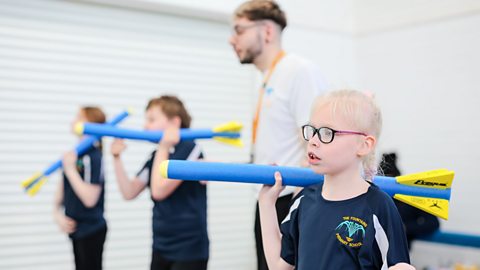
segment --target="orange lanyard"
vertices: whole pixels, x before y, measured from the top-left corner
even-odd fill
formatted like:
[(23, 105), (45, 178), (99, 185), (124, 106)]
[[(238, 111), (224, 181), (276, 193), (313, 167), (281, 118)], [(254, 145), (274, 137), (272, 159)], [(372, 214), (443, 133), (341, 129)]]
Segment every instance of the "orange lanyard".
[(255, 144), (259, 120), (260, 113), (262, 109), (262, 102), (266, 87), (269, 80), (276, 66), (280, 60), (284, 57), (286, 53), (282, 50), (276, 56), (267, 72), (267, 73), (259, 90), (259, 97), (257, 103), (256, 110), (253, 121), (252, 132), (252, 146)]

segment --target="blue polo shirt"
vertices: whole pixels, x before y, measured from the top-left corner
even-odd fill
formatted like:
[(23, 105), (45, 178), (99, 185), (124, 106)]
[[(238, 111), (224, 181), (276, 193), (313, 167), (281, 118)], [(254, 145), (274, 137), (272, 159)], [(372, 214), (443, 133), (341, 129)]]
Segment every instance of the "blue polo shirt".
[(345, 269), (385, 269), (400, 262), (410, 263), (406, 238), (401, 218), (393, 201), (389, 196), (372, 183), (367, 192), (351, 199), (340, 201), (326, 201), (321, 194), (323, 183), (303, 189), (291, 206), (290, 212), (281, 225), (282, 239), (281, 257), (288, 263), (296, 266), (296, 270)]
[[(207, 231), (207, 190), (205, 185), (195, 181), (184, 181), (172, 194), (162, 201), (156, 201), (152, 199), (154, 203), (152, 227), (153, 233), (153, 249), (161, 253), (164, 258), (173, 261), (206, 260), (209, 256), (209, 241)], [(202, 159), (203, 155), (199, 147), (192, 141), (182, 141), (170, 152), (169, 159), (176, 160), (195, 160)], [(141, 180), (146, 182), (150, 186), (152, 166), (155, 154), (155, 150), (149, 159), (137, 175)]]
[(63, 200), (66, 215), (76, 221), (76, 231), (69, 235), (70, 238), (75, 239), (80, 239), (88, 236), (102, 229), (107, 225), (103, 215), (104, 211), (104, 178), (102, 162), (102, 151), (97, 147), (93, 147), (77, 159), (77, 169), (83, 181), (93, 184), (100, 185), (102, 189), (100, 196), (95, 206), (91, 208), (85, 207), (73, 189), (65, 174), (63, 172), (64, 194), (64, 202)]

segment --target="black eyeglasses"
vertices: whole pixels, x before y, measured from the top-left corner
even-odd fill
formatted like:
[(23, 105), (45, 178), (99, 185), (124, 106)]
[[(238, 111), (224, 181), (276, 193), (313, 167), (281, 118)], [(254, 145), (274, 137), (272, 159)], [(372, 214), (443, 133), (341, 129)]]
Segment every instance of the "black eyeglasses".
[(305, 125), (303, 126), (302, 127), (302, 131), (303, 137), (307, 142), (311, 139), (317, 134), (320, 141), (325, 144), (328, 144), (332, 142), (335, 136), (335, 134), (342, 134), (359, 135), (368, 136), (367, 134), (360, 132), (348, 131), (344, 131), (336, 130), (326, 127), (315, 128), (314, 126), (309, 125)]

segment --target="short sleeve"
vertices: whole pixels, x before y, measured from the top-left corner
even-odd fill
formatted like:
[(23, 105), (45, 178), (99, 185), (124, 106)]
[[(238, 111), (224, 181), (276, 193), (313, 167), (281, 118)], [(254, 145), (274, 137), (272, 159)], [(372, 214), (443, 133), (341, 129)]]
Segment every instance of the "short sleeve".
[[(410, 263), (408, 246), (402, 220), (392, 199), (388, 195), (384, 194), (384, 201), (381, 208), (373, 214), (374, 236), (375, 234), (374, 247), (374, 251), (376, 251), (375, 259), (374, 263), (378, 269), (385, 267), (389, 267), (401, 262), (406, 263)], [(366, 257), (368, 256), (360, 256), (360, 258)]]
[(148, 184), (150, 180), (150, 173), (153, 162), (153, 159), (155, 155), (155, 152), (153, 152), (151, 157), (149, 158), (138, 172), (136, 176), (142, 182), (146, 184)]
[(196, 161), (204, 158), (203, 155), (202, 149), (201, 148), (198, 144), (194, 144), (194, 145), (190, 153), (186, 159), (187, 160), (192, 161)]
[(288, 214), (281, 224), (280, 229), (282, 234), (281, 243), (281, 252), (280, 257), (286, 262), (291, 265), (295, 265), (298, 251), (297, 246), (298, 248), (298, 209), (300, 205), (301, 200), (304, 196), (299, 196), (295, 200), (291, 206)]
[(193, 161), (204, 158), (203, 157), (201, 147), (194, 142), (192, 141), (181, 141), (180, 143), (176, 145), (174, 151), (170, 154), (169, 159), (174, 160), (188, 160)]
[(387, 238), (390, 239), (390, 247), (387, 254), (387, 261), (389, 267), (401, 262), (410, 263), (410, 259), (409, 255), (408, 244), (404, 228), (401, 217), (392, 199), (388, 198), (389, 199), (388, 208), (388, 218), (385, 222), (385, 226), (386, 230)]
[(82, 157), (82, 161), (84, 166), (84, 181), (91, 184), (100, 184), (104, 182), (103, 167), (102, 160), (102, 156), (100, 152), (94, 151), (88, 154), (87, 154)]

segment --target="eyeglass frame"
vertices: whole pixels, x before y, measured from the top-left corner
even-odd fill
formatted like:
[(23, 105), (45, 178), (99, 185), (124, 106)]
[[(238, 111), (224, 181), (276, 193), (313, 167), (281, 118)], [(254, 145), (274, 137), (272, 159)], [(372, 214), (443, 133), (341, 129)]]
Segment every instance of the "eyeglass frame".
[(246, 30), (254, 27), (260, 25), (264, 24), (264, 21), (260, 20), (258, 21), (253, 21), (251, 24), (247, 25), (235, 25), (232, 29), (232, 36), (239, 36), (243, 34)]
[[(318, 138), (323, 144), (328, 144), (332, 142), (335, 138), (335, 134), (339, 134), (356, 135), (369, 136), (365, 133), (361, 132), (349, 131), (341, 130), (337, 130), (327, 127), (323, 127), (317, 128), (309, 124), (308, 124), (301, 126), (302, 136), (305, 141), (310, 141), (316, 134)], [(326, 129), (331, 131), (332, 132), (332, 136), (330, 141), (326, 141), (322, 140), (320, 133), (321, 128), (322, 129)], [(305, 134), (304, 129), (308, 127), (312, 127), (314, 131), (312, 137), (308, 140), (305, 136)]]

